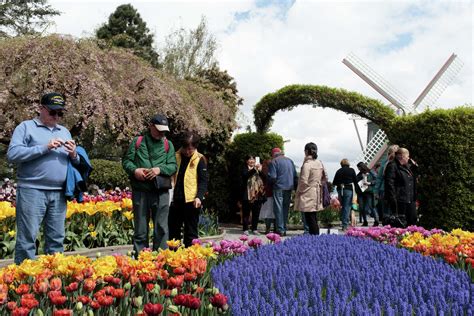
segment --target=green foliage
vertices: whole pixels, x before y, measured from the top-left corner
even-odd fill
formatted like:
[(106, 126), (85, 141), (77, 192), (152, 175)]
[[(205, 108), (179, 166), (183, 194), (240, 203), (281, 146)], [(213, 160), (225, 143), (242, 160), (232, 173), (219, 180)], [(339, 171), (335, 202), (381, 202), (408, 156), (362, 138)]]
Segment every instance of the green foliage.
[(132, 50), (134, 54), (143, 58), (151, 63), (154, 67), (158, 67), (158, 55), (153, 47), (153, 35), (148, 28), (138, 12), (131, 4), (125, 4), (117, 7), (114, 13), (109, 16), (108, 22), (100, 27), (96, 32), (97, 38), (107, 40), (111, 46), (126, 48)]
[(198, 26), (193, 30), (187, 30), (183, 28), (175, 31), (167, 36), (165, 45), (162, 51), (163, 60), (162, 61), (162, 67), (164, 71), (178, 78), (184, 79), (197, 76), (200, 71), (212, 68), (218, 64), (215, 55), (217, 47), (217, 42), (213, 34), (209, 32), (206, 19), (203, 16)]
[(474, 157), (474, 109), (470, 107), (460, 107), (455, 109), (427, 111), (417, 115), (396, 118), (390, 126), (385, 129), (391, 142), (407, 148), (410, 152), (410, 156), (418, 163), (420, 176), (417, 186), (420, 205), (421, 225), (425, 227), (436, 227), (448, 230), (459, 228), (474, 231), (474, 174), (474, 169), (472, 165), (472, 157)]
[(91, 162), (94, 169), (90, 175), (88, 183), (97, 185), (101, 188), (109, 189), (113, 189), (116, 187), (124, 188), (130, 186), (128, 176), (123, 169), (120, 162), (98, 159), (92, 159)]
[(6, 177), (12, 179), (10, 178), (14, 178), (14, 175), (11, 167), (7, 160), (6, 154), (7, 152), (8, 146), (4, 144), (0, 144), (0, 179), (2, 179)]
[(51, 23), (49, 20), (52, 16), (60, 15), (60, 11), (54, 10), (51, 6), (46, 4), (47, 0), (10, 1), (2, 1), (0, 5), (0, 37), (28, 35), (36, 35), (44, 32)]
[(319, 220), (322, 225), (322, 227), (326, 227), (328, 228), (332, 227), (334, 222), (338, 221), (340, 216), (339, 211), (339, 210), (330, 206), (328, 207), (327, 207), (321, 211), (319, 211), (317, 215)]
[(290, 110), (299, 105), (304, 104), (313, 104), (314, 107), (327, 107), (353, 114), (356, 114), (373, 122), (380, 126), (385, 126), (395, 117), (395, 113), (388, 107), (379, 101), (364, 96), (360, 94), (342, 89), (332, 88), (324, 86), (304, 85), (289, 85), (275, 92), (266, 95), (254, 106), (254, 121), (258, 132), (265, 132), (269, 130), (273, 121), (272, 117), (278, 110)]

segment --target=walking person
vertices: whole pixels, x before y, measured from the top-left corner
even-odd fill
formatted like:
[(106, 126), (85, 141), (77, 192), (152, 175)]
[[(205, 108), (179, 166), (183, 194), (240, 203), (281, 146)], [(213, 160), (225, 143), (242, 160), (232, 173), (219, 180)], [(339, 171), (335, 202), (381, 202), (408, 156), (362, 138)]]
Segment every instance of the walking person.
[(292, 191), (297, 187), (298, 178), (294, 164), (292, 160), (284, 155), (280, 148), (275, 148), (271, 150), (273, 158), (269, 166), (268, 180), (272, 183), (274, 206), (275, 219), (277, 227), (277, 233), (286, 237), (288, 217)]
[(343, 158), (340, 163), (341, 168), (337, 170), (332, 183), (336, 188), (341, 206), (341, 214), (342, 230), (345, 231), (349, 225), (353, 196), (353, 187), (357, 190), (358, 186), (355, 171), (350, 166), (348, 159)]
[(175, 176), (173, 198), (169, 219), (170, 239), (181, 240), (181, 232), (184, 225), (184, 243), (185, 247), (191, 246), (193, 239), (199, 238), (198, 233), (198, 227), (199, 217), (204, 197), (207, 191), (208, 183), (207, 161), (203, 155), (196, 150), (199, 144), (199, 136), (191, 132), (186, 132), (181, 143), (181, 147), (176, 153), (176, 158), (178, 166), (178, 171)]
[(405, 148), (399, 148), (396, 153), (394, 163), (387, 166), (385, 177), (385, 189), (386, 199), (390, 205), (390, 209), (398, 216), (405, 216), (407, 225), (416, 225), (417, 221), (416, 198), (416, 178), (418, 165), (409, 157), (409, 151)]
[(249, 235), (250, 214), (252, 218), (251, 223), (251, 232), (255, 235), (259, 235), (258, 230), (257, 230), (260, 211), (263, 201), (265, 198), (265, 191), (261, 173), (262, 166), (256, 163), (255, 157), (249, 154), (246, 158), (246, 165), (241, 173), (242, 183), (241, 187), (242, 207), (243, 216), (242, 218), (244, 234)]
[(304, 151), (305, 157), (302, 165), (295, 197), (295, 210), (301, 211), (303, 213), (311, 235), (319, 235), (319, 229), (317, 213), (324, 209), (323, 202), (323, 182), (327, 182), (327, 177), (322, 162), (318, 160), (317, 147), (315, 143), (309, 143), (305, 145)]
[(149, 224), (151, 219), (153, 225), (153, 243), (152, 248), (154, 251), (167, 248), (167, 242), (169, 235), (168, 225), (169, 205), (169, 190), (165, 188), (157, 189), (155, 182), (158, 175), (167, 178), (176, 173), (177, 167), (174, 145), (166, 138), (165, 133), (169, 131), (168, 120), (164, 115), (158, 114), (151, 119), (148, 124), (148, 130), (143, 136), (135, 137), (131, 143), (128, 150), (123, 159), (122, 164), (125, 171), (130, 177), (132, 189), (132, 198), (134, 217), (134, 224), (133, 247), (136, 257), (142, 249), (149, 247)]
[(34, 259), (36, 251), (36, 238), (41, 225), (43, 223), (45, 239), (44, 254), (62, 253), (64, 249), (63, 245), (65, 234), (66, 201), (65, 192), (65, 185), (68, 165), (69, 161), (75, 166), (80, 165), (80, 158), (76, 150), (76, 145), (67, 128), (59, 124), (65, 110), (65, 101), (64, 96), (58, 93), (49, 93), (42, 96), (38, 110), (39, 114), (36, 118), (21, 122), (15, 129), (10, 142), (7, 154), (8, 160), (17, 165), (16, 228), (15, 263), (19, 264), (26, 259)]

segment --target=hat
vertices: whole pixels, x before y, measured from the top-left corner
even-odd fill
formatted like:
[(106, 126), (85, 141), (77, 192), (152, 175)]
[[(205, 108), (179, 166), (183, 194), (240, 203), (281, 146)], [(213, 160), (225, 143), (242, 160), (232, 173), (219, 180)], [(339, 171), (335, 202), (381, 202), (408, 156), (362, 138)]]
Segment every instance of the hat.
[(163, 115), (159, 114), (157, 115), (156, 115), (151, 119), (151, 123), (154, 124), (154, 125), (158, 131), (169, 131), (168, 122), (167, 118)]
[(64, 110), (65, 105), (65, 101), (64, 96), (58, 93), (49, 93), (43, 95), (40, 103), (48, 108), (48, 109), (53, 110)]
[(282, 152), (280, 148), (276, 147), (277, 148), (273, 148), (271, 152), (273, 158), (276, 154), (278, 154)]

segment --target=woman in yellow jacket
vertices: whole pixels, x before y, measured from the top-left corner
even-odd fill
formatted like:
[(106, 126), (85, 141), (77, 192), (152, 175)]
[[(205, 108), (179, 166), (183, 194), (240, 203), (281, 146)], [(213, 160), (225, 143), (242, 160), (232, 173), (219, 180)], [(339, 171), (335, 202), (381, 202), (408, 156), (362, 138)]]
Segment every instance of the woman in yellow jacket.
[(170, 210), (168, 224), (169, 222), (169, 238), (174, 239), (181, 240), (181, 231), (184, 223), (184, 244), (187, 248), (192, 245), (192, 240), (198, 238), (198, 224), (201, 207), (204, 195), (207, 191), (208, 180), (207, 163), (205, 157), (197, 151), (199, 140), (199, 136), (193, 133), (188, 132), (184, 135), (181, 147), (176, 153), (176, 158), (178, 171), (175, 177), (175, 183), (173, 195), (173, 201)]

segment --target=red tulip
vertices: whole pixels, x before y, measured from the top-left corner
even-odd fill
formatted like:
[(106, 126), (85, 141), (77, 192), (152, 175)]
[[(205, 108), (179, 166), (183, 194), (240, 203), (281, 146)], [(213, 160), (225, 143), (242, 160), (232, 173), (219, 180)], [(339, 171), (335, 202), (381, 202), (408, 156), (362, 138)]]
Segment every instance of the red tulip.
[(73, 315), (73, 311), (70, 309), (60, 309), (62, 310), (58, 310), (54, 311), (53, 316), (71, 316)]
[(73, 292), (77, 290), (78, 288), (78, 284), (77, 282), (73, 282), (71, 283), (67, 286), (65, 288), (67, 292)]
[(144, 305), (144, 310), (147, 315), (158, 315), (163, 311), (163, 307), (162, 305), (158, 303), (154, 304), (150, 303), (148, 303)]
[(12, 316), (28, 316), (30, 312), (30, 310), (28, 308), (24, 307), (16, 307), (12, 312)]
[(35, 293), (40, 294), (44, 294), (48, 292), (49, 287), (49, 283), (44, 281), (35, 281), (34, 286), (33, 284), (33, 289)]
[(177, 275), (184, 274), (186, 271), (187, 270), (183, 267), (178, 267), (174, 269), (173, 268), (173, 273)]
[(62, 287), (62, 282), (60, 278), (57, 277), (50, 280), (50, 286), (51, 290), (55, 291), (56, 290), (60, 290)]
[(120, 298), (119, 299), (124, 297), (124, 289), (120, 288), (116, 288), (111, 291), (111, 295), (116, 298)]
[(188, 303), (187, 307), (188, 307), (192, 309), (199, 309), (200, 305), (201, 307), (201, 302), (199, 298), (191, 296), (188, 301)]
[(12, 311), (13, 310), (17, 308), (17, 303), (15, 301), (11, 301), (7, 303), (7, 306), (8, 310)]
[(96, 286), (96, 282), (94, 280), (90, 279), (86, 279), (84, 282), (84, 284), (83, 289), (87, 292), (92, 292)]
[(16, 292), (18, 295), (22, 295), (28, 293), (30, 290), (30, 288), (28, 284), (20, 284), (16, 290)]
[(89, 302), (90, 304), (91, 298), (87, 296), (78, 296), (77, 299), (77, 301), (81, 302), (82, 304), (87, 305)]
[(221, 308), (227, 304), (227, 298), (224, 294), (218, 293), (211, 297), (210, 300), (211, 304), (216, 307)]
[(104, 295), (105, 296), (100, 296), (97, 300), (97, 301), (101, 306), (105, 306), (106, 307), (112, 305), (114, 302), (114, 298), (112, 296)]

